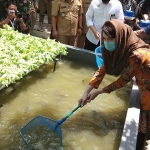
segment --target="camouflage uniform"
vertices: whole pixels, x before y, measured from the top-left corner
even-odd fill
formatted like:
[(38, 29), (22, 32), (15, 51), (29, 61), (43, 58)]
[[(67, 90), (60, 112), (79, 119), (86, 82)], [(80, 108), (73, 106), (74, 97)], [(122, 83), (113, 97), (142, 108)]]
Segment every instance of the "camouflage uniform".
[(39, 0), (15, 0), (15, 2), (17, 6), (18, 11), (20, 11), (20, 12), (23, 16), (24, 21), (27, 27), (28, 27), (28, 31), (29, 33), (29, 29), (33, 28), (31, 29), (33, 29), (34, 26), (36, 21), (36, 12), (34, 7), (36, 3), (37, 5), (38, 1)]

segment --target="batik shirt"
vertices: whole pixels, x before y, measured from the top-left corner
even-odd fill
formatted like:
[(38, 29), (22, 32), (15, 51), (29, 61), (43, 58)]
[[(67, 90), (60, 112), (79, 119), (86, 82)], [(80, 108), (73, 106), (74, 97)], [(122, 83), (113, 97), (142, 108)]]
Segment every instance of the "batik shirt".
[[(141, 109), (143, 110), (150, 111), (150, 50), (146, 49), (138, 49), (138, 50), (134, 52), (132, 56), (127, 60), (127, 64), (123, 71), (121, 76), (114, 82), (107, 86), (103, 88), (103, 91), (106, 93), (111, 93), (111, 92), (120, 88), (124, 86), (130, 81), (131, 81), (134, 76), (135, 76), (136, 80), (136, 83), (139, 89), (140, 95), (140, 101)], [(98, 70), (92, 78), (89, 84), (95, 88), (98, 88), (102, 80), (105, 75), (105, 68), (103, 64), (102, 67), (99, 69)]]

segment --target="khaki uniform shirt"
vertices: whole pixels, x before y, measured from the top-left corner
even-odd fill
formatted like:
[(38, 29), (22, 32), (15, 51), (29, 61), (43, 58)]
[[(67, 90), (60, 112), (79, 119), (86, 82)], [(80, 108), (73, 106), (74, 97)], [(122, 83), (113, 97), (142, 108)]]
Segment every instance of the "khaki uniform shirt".
[(51, 15), (53, 16), (57, 16), (57, 30), (59, 35), (72, 36), (76, 35), (78, 27), (78, 16), (81, 15), (82, 15), (83, 11), (81, 2), (78, 0), (73, 0), (72, 2), (68, 3), (67, 1), (63, 0), (54, 0), (52, 4), (52, 13)]
[(87, 25), (86, 24), (86, 17), (85, 16), (89, 6), (92, 0), (82, 0), (83, 12), (84, 12), (83, 15), (83, 28), (82, 32), (85, 33), (87, 33), (88, 29)]

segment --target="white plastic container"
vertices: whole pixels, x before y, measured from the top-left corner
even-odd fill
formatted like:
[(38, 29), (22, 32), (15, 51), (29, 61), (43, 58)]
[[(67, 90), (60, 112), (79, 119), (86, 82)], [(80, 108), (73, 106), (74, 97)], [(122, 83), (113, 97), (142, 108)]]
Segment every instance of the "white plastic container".
[(47, 39), (50, 35), (50, 34), (46, 28), (43, 33), (43, 38)]

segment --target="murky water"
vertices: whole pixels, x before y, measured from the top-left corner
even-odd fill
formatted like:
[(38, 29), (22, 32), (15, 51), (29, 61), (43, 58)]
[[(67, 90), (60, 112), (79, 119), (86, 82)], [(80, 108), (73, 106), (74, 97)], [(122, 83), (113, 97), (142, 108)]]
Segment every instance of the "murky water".
[[(39, 115), (47, 117), (58, 121), (68, 114), (72, 110), (77, 106), (78, 99), (81, 97), (88, 83), (96, 69), (85, 65), (71, 62), (66, 60), (63, 60), (57, 64), (57, 68), (55, 72), (53, 72), (53, 64), (47, 65), (43, 65), (38, 71), (34, 71), (30, 73), (22, 79), (15, 84), (11, 85), (7, 88), (0, 90), (0, 104), (4, 105), (0, 109), (0, 150), (26, 150), (28, 149), (22, 138), (19, 133), (21, 128), (25, 126), (29, 121)], [(129, 97), (131, 90), (131, 84), (128, 84), (127, 86), (121, 89), (110, 94), (103, 94), (99, 96), (93, 101), (82, 108), (80, 108), (62, 124), (63, 148), (65, 150), (118, 150), (119, 145), (128, 104)], [(101, 85), (101, 87), (106, 85), (115, 80), (115, 78), (110, 76), (106, 76)], [(45, 138), (45, 141), (42, 137), (42, 142), (46, 142), (50, 138)]]
[(33, 148), (30, 149), (37, 150), (56, 150), (60, 149), (62, 145), (61, 144), (60, 138), (59, 137), (55, 131), (51, 130), (44, 124), (43, 125), (36, 127), (36, 126), (32, 128), (29, 130), (28, 130), (23, 134), (25, 138), (28, 142), (29, 146)]

